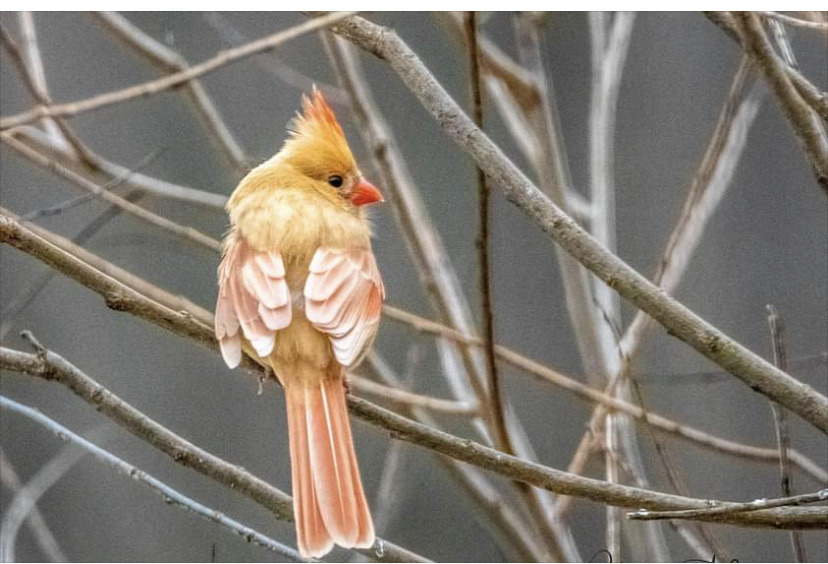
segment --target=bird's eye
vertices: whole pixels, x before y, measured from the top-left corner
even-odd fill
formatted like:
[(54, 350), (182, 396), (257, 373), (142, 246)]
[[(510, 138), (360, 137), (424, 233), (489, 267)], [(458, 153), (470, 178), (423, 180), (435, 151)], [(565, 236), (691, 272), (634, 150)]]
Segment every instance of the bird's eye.
[(336, 188), (340, 188), (343, 184), (343, 180), (342, 176), (334, 175), (329, 177), (328, 182), (330, 185)]

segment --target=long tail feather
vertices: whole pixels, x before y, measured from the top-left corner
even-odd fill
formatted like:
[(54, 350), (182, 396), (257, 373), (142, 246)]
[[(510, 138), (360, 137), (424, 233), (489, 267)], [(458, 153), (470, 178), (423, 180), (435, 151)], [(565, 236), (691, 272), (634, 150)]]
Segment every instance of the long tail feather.
[(366, 548), (373, 545), (375, 536), (371, 516), (365, 497), (355, 455), (342, 382), (338, 379), (327, 379), (313, 386), (296, 385), (287, 390), (288, 414), (293, 480), (294, 505), (298, 548), (303, 555), (317, 557), (326, 554), (335, 543), (347, 548), (355, 547)]

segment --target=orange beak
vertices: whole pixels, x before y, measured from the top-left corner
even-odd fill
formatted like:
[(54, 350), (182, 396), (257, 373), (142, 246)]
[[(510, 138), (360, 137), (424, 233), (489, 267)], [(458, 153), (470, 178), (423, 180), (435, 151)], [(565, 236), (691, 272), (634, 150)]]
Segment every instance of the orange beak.
[(372, 184), (363, 178), (359, 182), (354, 189), (351, 201), (355, 206), (359, 207), (379, 202), (380, 203), (384, 202), (384, 199), (380, 191)]

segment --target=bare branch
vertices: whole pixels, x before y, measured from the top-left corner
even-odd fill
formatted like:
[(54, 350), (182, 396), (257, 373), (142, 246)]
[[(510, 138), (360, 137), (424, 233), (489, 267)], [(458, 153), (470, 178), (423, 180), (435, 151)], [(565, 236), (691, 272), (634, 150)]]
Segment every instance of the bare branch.
[[(562, 472), (504, 454), (469, 440), (452, 436), (390, 412), (362, 399), (351, 396), (348, 400), (350, 411), (364, 420), (390, 431), (393, 437), (411, 442), (512, 479), (524, 482), (559, 494), (580, 497), (614, 505), (658, 510), (699, 508), (708, 505), (705, 501), (608, 483)], [(236, 468), (183, 440), (141, 414), (56, 354), (46, 351), (37, 356), (2, 348), (0, 368), (23, 372), (38, 377), (71, 382), (70, 388), (102, 412), (141, 438), (145, 439), (180, 463), (224, 483), (229, 483), (240, 475)], [(117, 292), (119, 309), (133, 313), (172, 332), (207, 345), (215, 351), (218, 347), (211, 328), (203, 325), (188, 315), (171, 311), (118, 282), (105, 276), (43, 240), (9, 217), (0, 214), (0, 240), (34, 256), (67, 274), (111, 300), (109, 295)], [(828, 512), (820, 510), (770, 510), (712, 520), (751, 526), (785, 528), (819, 528)], [(236, 484), (235, 489), (260, 501), (263, 485), (270, 491), (270, 486), (250, 476), (244, 484)], [(275, 504), (271, 495), (264, 495), (272, 511), (286, 519), (290, 514), (289, 501)]]
[[(36, 505), (39, 499), (77, 464), (85, 454), (81, 449), (70, 447), (63, 449), (43, 466), (16, 494), (9, 505), (3, 518), (0, 528), (0, 562), (16, 562), (15, 555), (15, 549), (19, 529)], [(1, 405), (5, 406), (6, 398), (0, 396)]]
[[(793, 480), (790, 470), (789, 452), (790, 446), (790, 437), (788, 429), (787, 414), (783, 408), (771, 402), (771, 406), (774, 418), (777, 446), (779, 454), (779, 466), (781, 491), (782, 495), (787, 497), (791, 496), (793, 489)], [(771, 336), (774, 364), (783, 370), (787, 370), (788, 361), (787, 356), (787, 348), (785, 338), (785, 325), (775, 306), (767, 304), (768, 320)], [(796, 562), (806, 562), (805, 550), (801, 533), (794, 530), (791, 534), (791, 541)]]
[[(208, 520), (229, 529), (234, 533), (249, 542), (263, 547), (296, 562), (306, 562), (310, 561), (301, 557), (297, 551), (224, 515), (219, 511), (209, 508), (182, 494), (143, 471), (90, 442), (36, 410), (0, 395), (0, 407), (25, 417), (43, 426), (62, 440), (67, 441), (73, 448), (68, 451), (79, 457), (88, 453), (125, 475), (149, 487), (162, 497), (166, 503), (194, 513)], [(3, 562), (15, 562), (12, 558)]]
[(811, 116), (811, 110), (792, 83), (785, 70), (786, 65), (775, 53), (757, 16), (748, 12), (739, 12), (734, 15), (744, 35), (748, 50), (765, 76), (790, 126), (799, 140), (819, 184), (828, 195), (828, 146), (822, 138)]
[(122, 185), (129, 188), (140, 190), (154, 196), (175, 200), (197, 205), (207, 209), (222, 210), (227, 200), (227, 196), (176, 184), (148, 176), (94, 155), (94, 168), (87, 167), (73, 154), (66, 149), (55, 144), (44, 134), (31, 126), (22, 126), (9, 132), (9, 134), (31, 148), (89, 180), (97, 182), (108, 181), (114, 178), (126, 178)]
[(828, 31), (828, 23), (824, 22), (820, 22), (810, 21), (786, 15), (778, 12), (768, 11), (761, 11), (760, 14), (767, 18), (776, 20), (782, 23), (798, 27), (826, 31)]
[(88, 99), (50, 106), (42, 106), (26, 112), (0, 119), (0, 130), (27, 124), (45, 117), (72, 117), (94, 110), (131, 100), (156, 94), (168, 90), (250, 56), (273, 49), (284, 43), (315, 31), (326, 28), (338, 22), (353, 16), (357, 12), (334, 12), (323, 17), (276, 33), (237, 48), (222, 51), (214, 57), (187, 69), (152, 81), (119, 90), (98, 95)]
[(351, 386), (357, 391), (377, 397), (397, 406), (405, 405), (410, 408), (416, 407), (425, 409), (431, 412), (436, 413), (463, 417), (478, 416), (480, 411), (479, 406), (471, 403), (444, 399), (413, 393), (400, 388), (392, 387), (377, 383), (362, 377), (350, 375), (348, 381)]
[[(188, 71), (189, 65), (183, 57), (142, 31), (117, 12), (94, 12), (93, 16), (115, 35), (115, 37), (124, 42), (161, 69), (171, 74)], [(202, 84), (194, 79), (185, 83), (185, 90), (192, 104), (202, 118), (208, 129), (231, 163), (238, 171), (245, 172), (249, 169), (249, 161), (243, 150), (224, 121)]]
[(750, 502), (721, 505), (713, 501), (708, 502), (709, 507), (691, 510), (661, 511), (653, 511), (641, 510), (626, 514), (631, 519), (640, 520), (663, 519), (704, 519), (714, 516), (720, 516), (742, 514), (770, 508), (796, 506), (804, 504), (824, 502), (828, 499), (828, 489), (824, 489), (817, 492), (775, 499), (757, 499)]
[(140, 206), (121, 197), (65, 167), (57, 162), (46, 157), (17, 140), (13, 136), (3, 133), (0, 137), (3, 143), (5, 143), (19, 154), (38, 165), (73, 183), (90, 193), (120, 208), (139, 219), (153, 226), (169, 231), (177, 236), (216, 251), (220, 250), (221, 246), (220, 242), (192, 228), (182, 226), (145, 209)]
[(824, 433), (828, 433), (828, 398), (775, 367), (725, 334), (664, 292), (602, 246), (541, 192), (463, 112), (418, 58), (393, 31), (354, 16), (346, 22), (331, 25), (333, 31), (386, 61), (456, 143), (470, 154), (495, 185), (563, 248), (614, 290), (654, 318), (671, 334), (694, 348), (704, 356), (741, 380), (752, 389), (780, 403)]
[[(38, 545), (45, 555), (53, 562), (68, 562), (68, 558), (66, 557), (37, 506), (33, 506), (29, 512), (29, 516), (26, 521)], [(0, 482), (15, 494), (24, 486), (4, 451), (0, 448)]]

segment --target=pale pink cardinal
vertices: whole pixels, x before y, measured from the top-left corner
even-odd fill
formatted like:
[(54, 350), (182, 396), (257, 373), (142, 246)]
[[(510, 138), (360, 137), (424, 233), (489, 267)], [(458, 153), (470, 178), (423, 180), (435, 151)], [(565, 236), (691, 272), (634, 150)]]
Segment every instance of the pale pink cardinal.
[(345, 399), (345, 371), (357, 366), (372, 344), (380, 318), (384, 289), (372, 250), (365, 206), (382, 200), (381, 194), (359, 171), (337, 119), (319, 91), (315, 89), (312, 98), (303, 97), (303, 111), (291, 126), (291, 135), (277, 154), (250, 172), (239, 184), (227, 204), (231, 225), (218, 271), (219, 284), (215, 328), (225, 362), (232, 368), (239, 365), (243, 350), (259, 357), (271, 366), (285, 390), (287, 408), (297, 542), (301, 555), (319, 557), (330, 551), (333, 546), (368, 548), (374, 544), (375, 534), (356, 459)]

